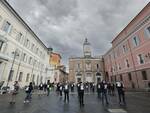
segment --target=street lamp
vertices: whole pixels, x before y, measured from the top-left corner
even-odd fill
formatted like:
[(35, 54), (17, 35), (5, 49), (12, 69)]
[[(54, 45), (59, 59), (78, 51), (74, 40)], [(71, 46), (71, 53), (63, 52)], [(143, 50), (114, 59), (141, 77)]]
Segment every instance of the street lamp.
[[(19, 64), (17, 69), (16, 78), (16, 82), (18, 78), (18, 75), (21, 63), (22, 58), (20, 58)], [(23, 52), (23, 51), (22, 49), (21, 56)]]
[(9, 83), (9, 82), (11, 78), (10, 78), (13, 71), (13, 67), (15, 62), (16, 57), (19, 56), (19, 52), (18, 54), (16, 50), (13, 52), (11, 53), (14, 54), (14, 55), (11, 68), (9, 74), (7, 82), (7, 87)]

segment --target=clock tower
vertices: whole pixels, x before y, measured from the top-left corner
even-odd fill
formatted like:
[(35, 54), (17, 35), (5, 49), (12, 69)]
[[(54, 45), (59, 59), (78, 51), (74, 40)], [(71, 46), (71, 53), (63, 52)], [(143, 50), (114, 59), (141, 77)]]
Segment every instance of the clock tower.
[(86, 58), (90, 58), (91, 56), (91, 44), (89, 43), (87, 38), (86, 38), (83, 44), (83, 49), (84, 57)]

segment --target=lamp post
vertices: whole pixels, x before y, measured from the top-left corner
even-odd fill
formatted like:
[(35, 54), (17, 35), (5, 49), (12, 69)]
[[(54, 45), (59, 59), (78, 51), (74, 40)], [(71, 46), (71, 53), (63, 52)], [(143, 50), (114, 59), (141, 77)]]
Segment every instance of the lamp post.
[(13, 71), (13, 67), (15, 62), (16, 57), (19, 56), (19, 55), (16, 50), (13, 52), (11, 53), (14, 54), (14, 55), (11, 67), (8, 78), (7, 83), (7, 87), (9, 83), (9, 82), (11, 78), (10, 78)]
[[(16, 78), (16, 82), (18, 78), (18, 75), (21, 63), (21, 57), (19, 63), (17, 70)], [(22, 49), (21, 56), (23, 52), (23, 51)]]
[(33, 65), (31, 73), (31, 77), (30, 82), (34, 82), (33, 78), (35, 77), (33, 75), (35, 74), (33, 74), (36, 61), (34, 56), (33, 61)]

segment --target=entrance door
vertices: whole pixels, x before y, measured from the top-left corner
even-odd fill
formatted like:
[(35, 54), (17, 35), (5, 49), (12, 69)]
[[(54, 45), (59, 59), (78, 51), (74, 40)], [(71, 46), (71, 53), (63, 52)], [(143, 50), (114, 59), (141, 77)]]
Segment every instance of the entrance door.
[(85, 80), (85, 82), (93, 82), (93, 78), (91, 73), (87, 73)]
[(81, 78), (77, 78), (77, 82), (81, 82)]
[(99, 77), (97, 77), (97, 83), (100, 82), (101, 82), (101, 78)]

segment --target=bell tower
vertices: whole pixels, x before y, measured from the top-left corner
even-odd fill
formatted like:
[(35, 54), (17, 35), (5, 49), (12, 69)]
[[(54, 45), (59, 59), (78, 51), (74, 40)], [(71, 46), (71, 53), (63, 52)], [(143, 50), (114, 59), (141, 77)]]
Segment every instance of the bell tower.
[(87, 38), (85, 38), (85, 40), (83, 44), (83, 49), (84, 57), (86, 58), (90, 58), (91, 56), (91, 44), (89, 43)]

